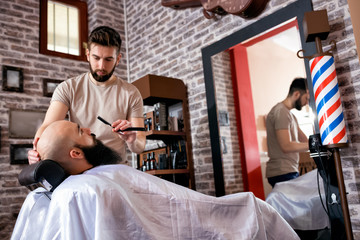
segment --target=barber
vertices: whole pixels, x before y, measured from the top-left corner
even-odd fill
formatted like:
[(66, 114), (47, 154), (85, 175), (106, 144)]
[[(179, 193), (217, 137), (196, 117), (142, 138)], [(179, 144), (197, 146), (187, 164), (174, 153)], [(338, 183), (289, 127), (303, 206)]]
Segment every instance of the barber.
[(276, 183), (293, 179), (299, 177), (299, 152), (306, 152), (308, 149), (308, 138), (302, 131), (294, 114), (289, 111), (294, 108), (300, 111), (309, 101), (309, 93), (306, 84), (306, 79), (302, 78), (295, 78), (290, 87), (289, 92), (285, 100), (275, 105), (268, 114), (266, 120), (267, 141), (269, 160), (266, 166), (266, 176), (271, 186), (274, 187)]
[[(122, 163), (126, 163), (125, 143), (128, 146), (129, 150), (135, 153), (141, 153), (144, 149), (146, 141), (145, 134), (142, 132), (128, 131), (117, 133), (118, 130), (123, 130), (129, 127), (144, 127), (143, 114), (143, 101), (140, 93), (136, 87), (114, 75), (113, 73), (121, 58), (120, 50), (121, 48), (121, 39), (119, 33), (107, 26), (101, 26), (94, 29), (90, 34), (86, 51), (87, 59), (89, 63), (90, 71), (69, 79), (61, 83), (54, 92), (43, 123), (37, 131), (33, 141), (34, 149), (28, 152), (28, 159), (30, 164), (35, 163), (41, 159), (36, 149), (36, 145), (42, 133), (48, 125), (56, 121), (65, 119), (68, 112), (69, 120), (83, 126), (87, 126), (93, 130), (99, 140), (109, 147), (117, 151), (122, 159)], [(112, 123), (113, 130), (97, 120), (97, 116), (100, 116)]]

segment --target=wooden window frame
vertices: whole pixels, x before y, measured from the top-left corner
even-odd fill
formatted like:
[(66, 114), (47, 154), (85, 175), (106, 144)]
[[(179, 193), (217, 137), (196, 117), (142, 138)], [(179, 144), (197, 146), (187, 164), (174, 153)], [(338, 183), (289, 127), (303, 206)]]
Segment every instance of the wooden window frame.
[(87, 3), (83, 1), (79, 0), (50, 0), (52, 1), (61, 3), (75, 7), (79, 9), (79, 45), (80, 55), (78, 56), (60, 52), (49, 50), (47, 48), (47, 8), (48, 0), (40, 0), (40, 33), (39, 52), (42, 54), (54, 56), (76, 60), (87, 61), (86, 55), (86, 51), (88, 32), (88, 20)]

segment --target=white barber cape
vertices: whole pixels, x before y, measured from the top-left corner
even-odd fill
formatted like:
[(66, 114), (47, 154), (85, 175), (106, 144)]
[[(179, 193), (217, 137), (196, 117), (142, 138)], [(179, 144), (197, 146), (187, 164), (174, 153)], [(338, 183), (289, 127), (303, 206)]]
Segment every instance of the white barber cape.
[(282, 217), (268, 204), (257, 198), (251, 193), (239, 193), (217, 198), (200, 193), (153, 176), (124, 165), (106, 165), (91, 169), (80, 175), (74, 175), (69, 177), (53, 192), (50, 200), (38, 189), (29, 194), (22, 207), (13, 232), (12, 239), (66, 239), (70, 240), (87, 239), (127, 239), (154, 239), (158, 240), (165, 239), (171, 240), (176, 239), (234, 239), (238, 240), (255, 239), (299, 239), (297, 235)]
[[(276, 183), (276, 185), (267, 197), (266, 202), (273, 206), (291, 226), (293, 229), (300, 230), (317, 230), (326, 228), (330, 228), (330, 223), (329, 218), (321, 203), (317, 181), (318, 170), (315, 169), (295, 179), (283, 182)], [(326, 198), (322, 179), (319, 175), (319, 184), (322, 200), (326, 202)]]

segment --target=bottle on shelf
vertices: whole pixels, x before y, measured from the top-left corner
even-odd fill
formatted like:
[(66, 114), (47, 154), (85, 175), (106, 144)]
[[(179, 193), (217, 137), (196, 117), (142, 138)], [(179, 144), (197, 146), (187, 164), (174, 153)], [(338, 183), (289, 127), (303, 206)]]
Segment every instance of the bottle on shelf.
[(163, 154), (159, 154), (158, 157), (158, 169), (169, 169), (169, 163), (168, 154), (164, 153)]
[(155, 126), (156, 130), (160, 131), (161, 130), (167, 130), (168, 128), (168, 112), (167, 107), (165, 103), (160, 102), (155, 104), (154, 105), (154, 116)]
[(176, 165), (177, 161), (176, 163), (177, 157), (177, 152), (174, 148), (173, 144), (171, 144), (170, 147), (170, 164), (172, 169), (176, 169), (177, 167)]
[(155, 156), (155, 152), (152, 152), (151, 157), (151, 162), (152, 170), (156, 170), (157, 168)]
[(147, 170), (146, 167), (146, 160), (143, 160), (141, 168), (141, 171), (145, 172)]
[(151, 159), (150, 153), (147, 153), (146, 167), (146, 171), (152, 170), (151, 169), (150, 165)]
[(153, 125), (152, 120), (153, 112), (148, 112), (150, 113), (145, 113), (144, 116), (144, 123), (146, 131), (154, 130), (152, 128), (152, 123)]

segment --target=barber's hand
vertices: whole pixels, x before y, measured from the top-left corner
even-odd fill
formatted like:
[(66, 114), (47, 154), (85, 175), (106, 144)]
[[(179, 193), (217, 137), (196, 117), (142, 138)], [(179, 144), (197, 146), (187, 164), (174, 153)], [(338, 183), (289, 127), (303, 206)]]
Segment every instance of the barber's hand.
[(28, 158), (29, 164), (33, 164), (38, 162), (40, 161), (40, 157), (38, 152), (36, 151), (36, 147), (39, 140), (39, 138), (36, 138), (33, 143), (33, 149), (28, 151)]
[(132, 126), (131, 122), (130, 122), (126, 120), (120, 120), (120, 119), (112, 123), (113, 130), (112, 131), (118, 133), (121, 139), (122, 139), (128, 143), (133, 143), (136, 139), (136, 133), (135, 131), (131, 131), (117, 132), (120, 130), (124, 130)]

